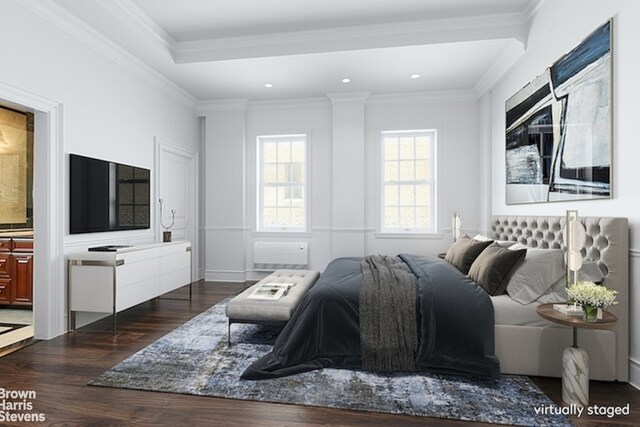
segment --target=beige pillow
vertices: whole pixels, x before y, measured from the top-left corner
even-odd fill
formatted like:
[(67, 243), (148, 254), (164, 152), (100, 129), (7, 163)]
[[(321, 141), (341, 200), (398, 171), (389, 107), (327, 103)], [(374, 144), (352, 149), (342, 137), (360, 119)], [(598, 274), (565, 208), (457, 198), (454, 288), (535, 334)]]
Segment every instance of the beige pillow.
[(496, 243), (491, 243), (476, 259), (473, 263), (469, 271), (469, 277), (484, 289), (489, 295), (493, 296), (503, 294), (506, 290), (510, 273), (515, 270), (516, 266), (525, 258), (527, 249), (516, 250), (512, 250), (503, 247)]
[(470, 267), (483, 250), (493, 242), (491, 241), (480, 241), (469, 238), (466, 234), (455, 242), (450, 248), (445, 256), (445, 260), (453, 265), (463, 273), (468, 274)]

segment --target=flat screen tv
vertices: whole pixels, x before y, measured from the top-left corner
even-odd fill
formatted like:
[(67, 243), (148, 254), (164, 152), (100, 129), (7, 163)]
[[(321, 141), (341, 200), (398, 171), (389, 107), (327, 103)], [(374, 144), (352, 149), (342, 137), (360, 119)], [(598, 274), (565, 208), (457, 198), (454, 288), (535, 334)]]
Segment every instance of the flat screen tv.
[(150, 170), (122, 164), (86, 157), (70, 153), (70, 233), (74, 234), (126, 230), (146, 229), (150, 228)]

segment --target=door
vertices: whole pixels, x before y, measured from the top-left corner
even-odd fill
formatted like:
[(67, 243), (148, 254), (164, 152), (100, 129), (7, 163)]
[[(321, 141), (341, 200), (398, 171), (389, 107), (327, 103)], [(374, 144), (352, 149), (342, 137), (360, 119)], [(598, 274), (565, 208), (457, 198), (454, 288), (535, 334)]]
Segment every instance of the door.
[(170, 229), (173, 241), (189, 241), (192, 245), (192, 277), (197, 280), (198, 264), (197, 202), (198, 189), (197, 184), (198, 168), (198, 158), (197, 153), (177, 147), (156, 138), (156, 168), (157, 198), (163, 200), (162, 206), (163, 210), (161, 219), (158, 208), (157, 215), (158, 220), (156, 230), (157, 240), (162, 241), (162, 232), (173, 223)]

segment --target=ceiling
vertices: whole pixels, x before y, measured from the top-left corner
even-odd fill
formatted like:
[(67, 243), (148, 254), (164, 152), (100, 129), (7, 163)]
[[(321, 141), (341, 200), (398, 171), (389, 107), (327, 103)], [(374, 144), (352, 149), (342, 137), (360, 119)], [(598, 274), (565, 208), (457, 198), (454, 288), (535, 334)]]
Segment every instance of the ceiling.
[(239, 36), (352, 26), (357, 25), (413, 21), (424, 19), (443, 19), (467, 16), (518, 13), (526, 9), (531, 2), (527, 0), (308, 0), (229, 0), (225, 1), (197, 0), (180, 1), (174, 0), (132, 0), (138, 7), (169, 34), (175, 40), (181, 42), (232, 36)]
[[(54, 0), (56, 5), (80, 20), (188, 94), (192, 99), (200, 101), (235, 99), (263, 100), (322, 97), (328, 93), (361, 92), (380, 94), (469, 92), (478, 94), (487, 89), (499, 74), (515, 62), (524, 50), (527, 34), (527, 23), (542, 0), (188, 0)], [(347, 84), (340, 82), (344, 77), (352, 80)], [(419, 78), (411, 79), (412, 74), (420, 74)]]

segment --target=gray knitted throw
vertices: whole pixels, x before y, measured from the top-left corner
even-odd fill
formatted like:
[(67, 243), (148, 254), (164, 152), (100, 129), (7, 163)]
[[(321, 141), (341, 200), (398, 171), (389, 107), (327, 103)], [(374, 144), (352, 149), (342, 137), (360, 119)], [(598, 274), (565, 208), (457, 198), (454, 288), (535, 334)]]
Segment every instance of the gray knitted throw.
[(360, 318), (361, 362), (363, 370), (380, 372), (401, 371), (414, 371), (418, 344), (416, 305), (416, 279), (402, 260), (398, 257), (376, 256), (367, 256), (361, 262), (363, 276), (359, 304)]

